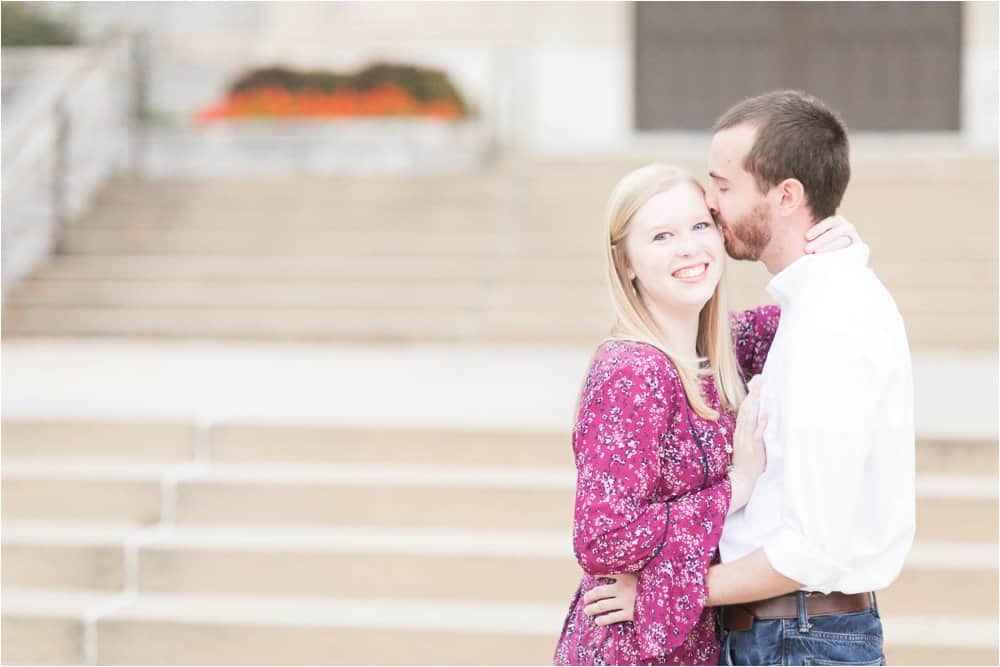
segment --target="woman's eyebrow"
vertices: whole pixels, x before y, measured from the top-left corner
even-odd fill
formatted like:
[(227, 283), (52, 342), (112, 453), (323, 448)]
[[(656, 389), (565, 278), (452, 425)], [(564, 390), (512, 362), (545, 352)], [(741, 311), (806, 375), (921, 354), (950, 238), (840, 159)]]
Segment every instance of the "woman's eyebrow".
[(718, 180), (729, 181), (726, 178), (711, 171), (709, 171), (709, 174), (710, 178)]

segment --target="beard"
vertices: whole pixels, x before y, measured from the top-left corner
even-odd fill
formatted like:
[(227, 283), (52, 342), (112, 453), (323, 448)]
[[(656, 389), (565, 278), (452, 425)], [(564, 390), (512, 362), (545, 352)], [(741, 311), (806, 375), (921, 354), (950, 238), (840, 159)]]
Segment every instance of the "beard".
[(735, 260), (759, 260), (763, 252), (771, 241), (770, 215), (765, 202), (758, 202), (748, 214), (736, 221), (728, 221), (717, 214), (714, 219), (722, 227), (725, 247), (728, 255)]

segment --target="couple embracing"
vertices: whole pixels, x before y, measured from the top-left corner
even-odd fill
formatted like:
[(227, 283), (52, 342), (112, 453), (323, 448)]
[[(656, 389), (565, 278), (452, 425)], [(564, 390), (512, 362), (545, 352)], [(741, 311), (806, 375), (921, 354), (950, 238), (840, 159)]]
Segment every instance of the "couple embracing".
[[(613, 190), (608, 207), (607, 265), (617, 324), (595, 354), (581, 393), (573, 439), (577, 479), (573, 533), (575, 555), (584, 572), (555, 651), (554, 664), (884, 664), (882, 629), (875, 593), (896, 579), (912, 542), (915, 524), (913, 397), (910, 359), (904, 326), (894, 300), (868, 266), (868, 250), (849, 223), (835, 215), (850, 178), (845, 125), (820, 100), (793, 90), (746, 99), (724, 114), (713, 129), (707, 189), (678, 169), (654, 164), (627, 174)], [(730, 314), (721, 282), (727, 252), (733, 259), (762, 260), (772, 277), (767, 288), (779, 305)]]

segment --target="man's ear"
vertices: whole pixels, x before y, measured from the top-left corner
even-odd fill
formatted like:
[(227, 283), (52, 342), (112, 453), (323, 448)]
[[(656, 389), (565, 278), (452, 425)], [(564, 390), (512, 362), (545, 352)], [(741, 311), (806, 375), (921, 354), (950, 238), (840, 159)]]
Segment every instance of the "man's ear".
[(776, 196), (776, 209), (779, 214), (784, 215), (789, 215), (798, 211), (800, 207), (807, 206), (808, 203), (804, 187), (799, 180), (792, 178), (788, 178), (777, 184), (772, 191)]

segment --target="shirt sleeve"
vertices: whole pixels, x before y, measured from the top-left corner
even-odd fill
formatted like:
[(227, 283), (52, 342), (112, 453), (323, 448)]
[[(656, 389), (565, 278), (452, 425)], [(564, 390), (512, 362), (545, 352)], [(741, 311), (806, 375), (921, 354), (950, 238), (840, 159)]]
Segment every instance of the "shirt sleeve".
[(666, 654), (682, 644), (701, 615), (707, 598), (705, 578), (721, 537), (722, 525), (731, 499), (731, 485), (727, 478), (715, 485), (665, 502), (650, 500), (660, 476), (659, 436), (676, 408), (668, 379), (661, 373), (644, 372), (622, 366), (611, 373), (582, 406), (577, 430), (576, 451), (578, 474), (574, 527), (574, 550), (581, 567), (591, 575), (600, 576), (615, 573), (640, 573), (633, 621), (642, 660)]
[(789, 341), (787, 364), (778, 378), (774, 378), (775, 388), (781, 403), (770, 416), (764, 442), (776, 437), (784, 444), (784, 481), (781, 502), (781, 527), (763, 542), (763, 550), (776, 571), (803, 584), (806, 589), (831, 593), (835, 581), (852, 567), (853, 554), (864, 553), (864, 545), (854, 543), (855, 526), (863, 524), (866, 505), (878, 499), (866, 498), (866, 462), (876, 438), (875, 419), (883, 370), (875, 356), (848, 332), (828, 329)]
[(766, 305), (754, 309), (730, 313), (730, 329), (737, 361), (746, 381), (761, 373), (780, 321), (780, 305)]

